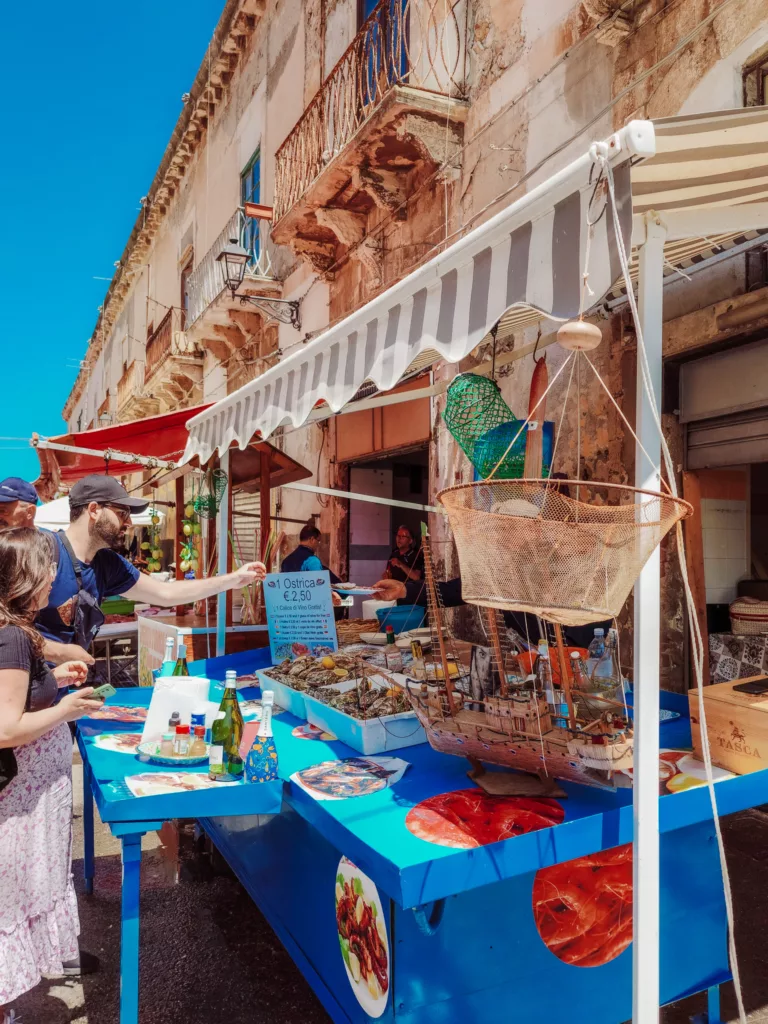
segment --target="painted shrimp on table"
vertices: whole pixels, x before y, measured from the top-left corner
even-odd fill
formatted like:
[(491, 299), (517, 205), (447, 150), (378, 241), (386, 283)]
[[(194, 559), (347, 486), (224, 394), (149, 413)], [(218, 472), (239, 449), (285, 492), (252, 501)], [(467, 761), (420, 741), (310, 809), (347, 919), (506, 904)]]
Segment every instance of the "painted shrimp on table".
[(632, 852), (630, 844), (546, 868), (536, 873), (533, 888), (533, 910), (537, 929), (547, 948), (564, 963), (582, 967), (602, 966), (614, 959), (626, 949), (632, 938)]

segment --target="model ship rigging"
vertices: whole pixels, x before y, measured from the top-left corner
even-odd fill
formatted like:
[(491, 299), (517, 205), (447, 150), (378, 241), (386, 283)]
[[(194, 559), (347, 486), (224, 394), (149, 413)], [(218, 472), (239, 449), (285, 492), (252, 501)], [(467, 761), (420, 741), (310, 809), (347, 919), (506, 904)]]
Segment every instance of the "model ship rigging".
[[(581, 480), (561, 482), (545, 478), (542, 463), (542, 428), (548, 384), (545, 359), (536, 362), (531, 387), (528, 418), (484, 480), (451, 488), (437, 496), (447, 511), (458, 550), (465, 602), (479, 606), (486, 620), (499, 690), (478, 700), (459, 691), (452, 676), (448, 657), (451, 643), (435, 583), (429, 539), (424, 530), (425, 579), (433, 650), (437, 659), (426, 679), (409, 684), (410, 700), (433, 748), (470, 759), (471, 777), (490, 793), (547, 792), (558, 779), (609, 787), (628, 783), (633, 762), (633, 731), (621, 691), (601, 691), (575, 663), (571, 674), (560, 625), (575, 626), (616, 618), (647, 558), (676, 521), (689, 513), (691, 507), (670, 496)], [(541, 646), (534, 675), (522, 671), (506, 630), (499, 627), (500, 609), (534, 613), (554, 628), (559, 684), (554, 681), (547, 643)], [(599, 343), (599, 332), (580, 322), (560, 328), (560, 342), (571, 352), (558, 374), (582, 351)], [(527, 427), (523, 479), (490, 479), (509, 456), (523, 428)], [(520, 769), (526, 776), (486, 770), (484, 764)], [(599, 488), (608, 496), (594, 500)], [(576, 501), (570, 497), (569, 486), (576, 489)], [(578, 499), (592, 494), (591, 504)]]

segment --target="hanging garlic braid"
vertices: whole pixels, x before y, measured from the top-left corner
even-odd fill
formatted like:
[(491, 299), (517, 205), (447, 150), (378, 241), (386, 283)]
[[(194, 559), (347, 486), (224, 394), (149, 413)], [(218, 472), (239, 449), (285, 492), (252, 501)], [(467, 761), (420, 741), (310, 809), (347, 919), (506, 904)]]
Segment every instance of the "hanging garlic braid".
[(34, 653), (41, 658), (43, 654), (43, 638), (32, 625), (37, 609), (36, 596), (51, 579), (51, 567), (54, 560), (53, 549), (54, 537), (34, 528), (19, 528), (0, 532), (0, 627), (11, 625), (19, 627), (29, 638)]

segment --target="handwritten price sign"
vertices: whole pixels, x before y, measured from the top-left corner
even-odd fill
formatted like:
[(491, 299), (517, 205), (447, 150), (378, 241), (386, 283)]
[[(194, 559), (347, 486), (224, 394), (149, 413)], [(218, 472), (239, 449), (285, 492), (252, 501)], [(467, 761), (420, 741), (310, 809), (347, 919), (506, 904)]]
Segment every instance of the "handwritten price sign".
[(264, 591), (272, 659), (275, 664), (288, 658), (293, 659), (305, 654), (320, 655), (332, 653), (338, 648), (329, 571), (310, 571), (308, 572), (268, 574), (264, 582)]

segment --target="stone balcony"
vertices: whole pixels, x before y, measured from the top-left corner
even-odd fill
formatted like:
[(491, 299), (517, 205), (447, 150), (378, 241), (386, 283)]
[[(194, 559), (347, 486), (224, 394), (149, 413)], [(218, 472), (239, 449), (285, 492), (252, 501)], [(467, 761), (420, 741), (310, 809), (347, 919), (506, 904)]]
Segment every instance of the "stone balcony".
[(144, 380), (144, 364), (134, 359), (126, 368), (117, 384), (117, 418), (120, 423), (158, 414), (160, 410), (159, 400), (145, 392), (143, 384)]
[[(274, 278), (265, 236), (260, 221), (246, 217), (243, 209), (237, 209), (213, 244), (192, 272), (188, 280), (189, 298), (185, 327), (186, 342), (202, 351), (209, 351), (222, 362), (233, 360), (245, 346), (263, 348), (262, 337), (269, 322), (269, 316), (241, 302), (241, 295), (252, 295), (266, 299), (279, 298), (282, 291), (282, 284)], [(237, 239), (250, 255), (243, 282), (235, 296), (225, 287), (221, 265), (217, 258), (230, 239)]]
[(318, 273), (327, 274), (346, 250), (366, 264), (376, 278), (376, 256), (367, 240), (369, 214), (379, 212), (401, 221), (408, 217), (408, 198), (432, 176), (439, 184), (457, 174), (467, 108), (467, 0), (381, 0), (276, 154), (274, 218), (271, 237), (310, 262)]
[(203, 355), (201, 349), (189, 338), (184, 330), (184, 311), (175, 307), (170, 309), (149, 338), (147, 344), (145, 356), (143, 392), (160, 401), (161, 412), (199, 403), (202, 399)]

